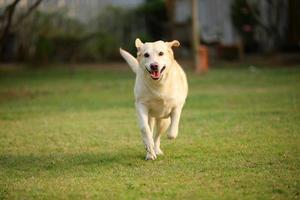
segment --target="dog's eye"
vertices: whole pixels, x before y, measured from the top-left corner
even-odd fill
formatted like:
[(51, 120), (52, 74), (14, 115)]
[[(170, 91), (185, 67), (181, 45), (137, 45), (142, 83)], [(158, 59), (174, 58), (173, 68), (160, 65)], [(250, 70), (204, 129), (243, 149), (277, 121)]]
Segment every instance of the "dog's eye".
[(165, 54), (163, 52), (159, 52), (159, 56), (163, 56)]
[(146, 57), (146, 58), (150, 56), (147, 52), (146, 54), (145, 52), (144, 57)]

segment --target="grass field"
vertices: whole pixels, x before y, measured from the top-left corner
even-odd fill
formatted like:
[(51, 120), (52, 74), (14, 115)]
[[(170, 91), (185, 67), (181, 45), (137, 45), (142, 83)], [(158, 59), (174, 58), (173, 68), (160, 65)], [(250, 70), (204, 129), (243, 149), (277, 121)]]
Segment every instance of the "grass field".
[(168, 141), (164, 135), (162, 142), (162, 148), (165, 154), (154, 161), (144, 161), (145, 153), (136, 121), (133, 93), (134, 75), (129, 71), (91, 69), (87, 70), (79, 69), (72, 76), (66, 70), (41, 70), (37, 71), (23, 70), (1, 70), (0, 75), (0, 199), (168, 199), (300, 199), (300, 68), (280, 68), (272, 69), (262, 68), (253, 72), (246, 68), (235, 69), (229, 68), (213, 69), (203, 77), (188, 73), (190, 91), (182, 116), (179, 137), (174, 141)]

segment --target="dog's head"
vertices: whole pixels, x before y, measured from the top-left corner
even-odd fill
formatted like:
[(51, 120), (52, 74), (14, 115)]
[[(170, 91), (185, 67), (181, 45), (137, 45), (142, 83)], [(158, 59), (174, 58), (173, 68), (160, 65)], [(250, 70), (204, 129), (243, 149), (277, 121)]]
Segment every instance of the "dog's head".
[(160, 80), (163, 75), (168, 71), (172, 64), (174, 60), (174, 56), (173, 52), (172, 47), (177, 47), (181, 44), (176, 40), (169, 42), (158, 41), (149, 43), (151, 42), (142, 43), (140, 39), (136, 38), (135, 45), (137, 49), (137, 56), (139, 63), (140, 67), (142, 67), (145, 72), (149, 73), (150, 77), (154, 80)]

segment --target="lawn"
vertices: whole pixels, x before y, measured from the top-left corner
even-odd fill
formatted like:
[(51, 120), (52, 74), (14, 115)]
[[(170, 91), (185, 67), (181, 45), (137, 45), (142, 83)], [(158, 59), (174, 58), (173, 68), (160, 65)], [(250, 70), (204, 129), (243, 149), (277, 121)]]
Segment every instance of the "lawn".
[(246, 68), (226, 68), (212, 69), (208, 74), (201, 77), (188, 72), (189, 86), (189, 95), (182, 115), (179, 136), (174, 142), (162, 137), (162, 148), (165, 154), (154, 161), (144, 161), (145, 153), (135, 116), (133, 92), (134, 76), (131, 71), (102, 69), (78, 69), (72, 75), (66, 70), (0, 70), (0, 199), (187, 199), (300, 199), (300, 68), (259, 68), (255, 70)]

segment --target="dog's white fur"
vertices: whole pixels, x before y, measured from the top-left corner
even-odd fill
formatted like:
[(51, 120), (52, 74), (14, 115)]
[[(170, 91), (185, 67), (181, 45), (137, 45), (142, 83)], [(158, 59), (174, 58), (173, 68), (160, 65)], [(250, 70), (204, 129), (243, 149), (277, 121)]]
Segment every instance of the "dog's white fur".
[[(142, 43), (140, 39), (136, 39), (135, 43), (137, 50), (137, 58), (133, 57), (130, 53), (120, 48), (120, 53), (132, 69), (136, 74), (136, 78), (134, 90), (135, 98), (135, 105), (139, 124), (142, 136), (147, 151), (146, 160), (153, 160), (157, 158), (157, 155), (163, 154), (160, 148), (160, 135), (168, 129), (168, 133), (167, 135), (169, 139), (175, 139), (178, 133), (179, 121), (181, 113), (188, 91), (188, 86), (186, 76), (184, 72), (174, 58), (172, 47), (177, 47), (181, 44), (176, 40), (169, 42), (158, 41), (151, 43), (150, 42)], [(154, 62), (158, 68), (156, 74), (152, 71), (151, 66)], [(153, 138), (154, 126), (155, 126), (155, 134)], [(155, 76), (156, 80), (151, 75)]]

